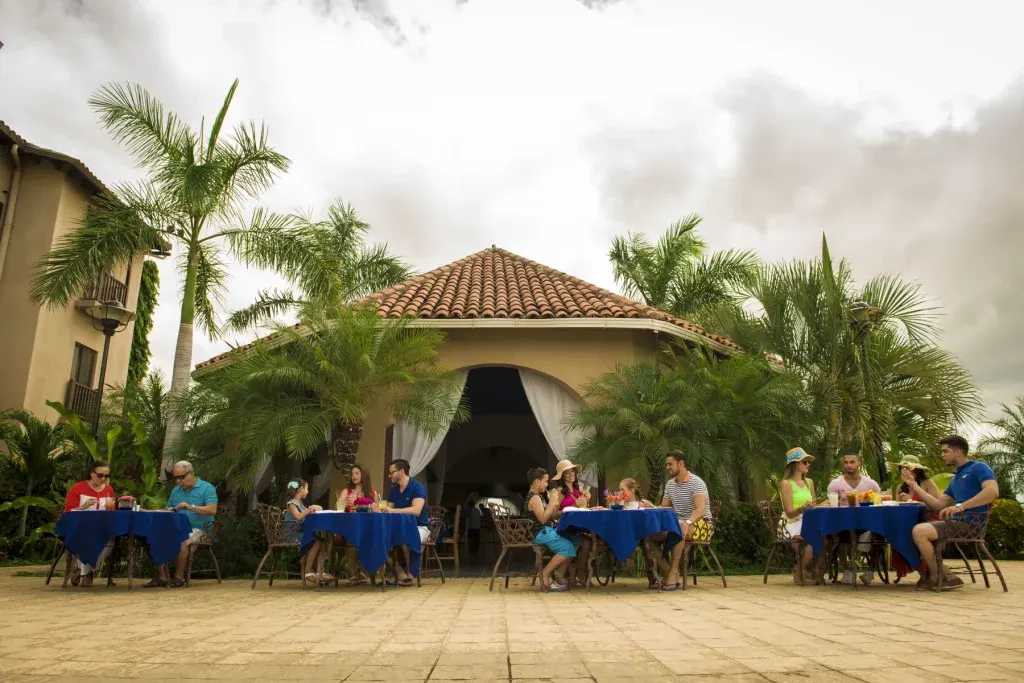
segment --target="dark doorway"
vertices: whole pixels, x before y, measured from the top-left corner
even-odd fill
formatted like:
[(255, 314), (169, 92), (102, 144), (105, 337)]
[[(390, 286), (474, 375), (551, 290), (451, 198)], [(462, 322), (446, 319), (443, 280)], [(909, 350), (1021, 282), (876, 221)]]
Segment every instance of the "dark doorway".
[(442, 505), (453, 513), (457, 505), (463, 506), (460, 534), (463, 569), (469, 573), (488, 571), (496, 556), (496, 542), (486, 514), (477, 517), (482, 525), (480, 550), (473, 554), (467, 535), (468, 522), (473, 518), (467, 507), (468, 500), (493, 497), (506, 499), (521, 510), (527, 488), (526, 471), (538, 465), (551, 471), (554, 465), (554, 457), (533, 414), (516, 368), (484, 367), (470, 370), (464, 392), (471, 410), (471, 420), (450, 430), (436, 456), (425, 472), (431, 503)]

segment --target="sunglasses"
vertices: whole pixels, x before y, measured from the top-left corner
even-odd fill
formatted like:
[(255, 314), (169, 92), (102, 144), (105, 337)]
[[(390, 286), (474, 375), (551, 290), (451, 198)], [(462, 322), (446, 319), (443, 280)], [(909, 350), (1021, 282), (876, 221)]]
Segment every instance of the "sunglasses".
[(188, 477), (191, 473), (185, 473), (187, 474), (173, 476), (173, 480), (179, 481), (184, 479)]
[(111, 478), (109, 477), (112, 476), (108, 473), (104, 473), (94, 472), (93, 474), (97, 477), (103, 479)]

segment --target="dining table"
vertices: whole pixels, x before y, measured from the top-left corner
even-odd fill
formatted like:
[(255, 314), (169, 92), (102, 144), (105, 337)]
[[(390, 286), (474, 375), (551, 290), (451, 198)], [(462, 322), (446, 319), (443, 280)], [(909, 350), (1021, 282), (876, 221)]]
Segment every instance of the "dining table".
[(926, 506), (918, 502), (894, 503), (886, 504), (828, 507), (823, 505), (804, 511), (800, 535), (817, 556), (821, 554), (826, 538), (843, 532), (860, 533), (869, 531), (885, 538), (894, 551), (899, 553), (912, 568), (920, 564), (920, 556), (912, 536), (913, 527), (925, 518)]
[(306, 551), (319, 534), (329, 534), (328, 543), (332, 543), (335, 535), (342, 537), (346, 543), (356, 548), (358, 560), (364, 570), (373, 575), (384, 565), (391, 550), (403, 546), (409, 549), (409, 569), (413, 576), (419, 576), (421, 545), (416, 515), (370, 511), (359, 511), (347, 512), (324, 510), (309, 515), (303, 520), (301, 543), (302, 552)]
[[(128, 538), (132, 546), (131, 557), (134, 561), (134, 539), (143, 539), (148, 547), (150, 558), (155, 566), (172, 562), (177, 556), (183, 543), (190, 535), (192, 528), (187, 515), (168, 510), (120, 510), (76, 510), (63, 513), (56, 525), (55, 532), (67, 549), (84, 563), (95, 566), (104, 547), (113, 540), (120, 538)], [(129, 567), (129, 586), (131, 582), (132, 567)]]
[(629, 558), (635, 549), (646, 537), (662, 532), (676, 537), (676, 543), (683, 537), (675, 510), (663, 508), (640, 508), (631, 510), (625, 509), (586, 509), (563, 511), (556, 529), (561, 533), (571, 533), (575, 531), (584, 531), (592, 533), (600, 537), (608, 547), (617, 561), (623, 561)]

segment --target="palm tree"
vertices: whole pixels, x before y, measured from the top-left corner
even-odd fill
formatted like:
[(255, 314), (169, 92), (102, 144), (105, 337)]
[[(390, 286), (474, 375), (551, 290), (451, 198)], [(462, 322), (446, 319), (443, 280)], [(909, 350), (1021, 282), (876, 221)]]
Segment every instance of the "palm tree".
[(129, 416), (136, 418), (142, 426), (147, 436), (148, 449), (154, 456), (159, 457), (164, 441), (169, 414), (169, 391), (163, 375), (157, 371), (151, 371), (139, 385), (128, 384), (124, 387), (117, 387), (110, 391), (105, 399), (101, 419), (101, 424), (124, 423)]
[(934, 438), (975, 417), (982, 403), (969, 375), (950, 354), (936, 346), (937, 312), (922, 296), (918, 287), (889, 275), (879, 275), (858, 288), (846, 261), (834, 264), (823, 236), (821, 259), (809, 262), (800, 261), (766, 267), (748, 284), (747, 310), (719, 311), (716, 321), (721, 329), (749, 351), (775, 355), (800, 377), (810, 397), (821, 430), (815, 453), (827, 469), (841, 449), (858, 449), (877, 467), (879, 476), (886, 477), (885, 449), (914, 449), (920, 456), (933, 449)]
[(282, 314), (296, 311), (304, 304), (314, 300), (342, 304), (408, 279), (411, 270), (399, 259), (388, 253), (386, 244), (365, 246), (365, 236), (370, 226), (360, 219), (353, 207), (336, 201), (328, 209), (327, 220), (315, 222), (304, 216), (293, 216), (297, 230), (297, 238), (303, 242), (303, 251), (309, 255), (309, 261), (289, 270), (288, 274), (293, 284), (293, 289), (260, 291), (255, 302), (247, 308), (234, 312), (227, 320), (225, 328), (239, 332), (246, 331), (263, 324)]
[(213, 444), (225, 462), (221, 470), (239, 490), (249, 490), (253, 474), (275, 455), (284, 454), (295, 460), (306, 461), (326, 443), (335, 467), (342, 470), (355, 461), (364, 421), (371, 407), (383, 406), (397, 418), (407, 420), (430, 434), (468, 418), (453, 376), (437, 367), (437, 354), (444, 335), (437, 330), (409, 327), (407, 319), (380, 319), (372, 308), (311, 304), (300, 308), (301, 326), (275, 325), (275, 333), (245, 352), (231, 365), (199, 379), (200, 386), (179, 410), (193, 416), (194, 427), (189, 436), (196, 444)]
[[(72, 447), (62, 427), (54, 426), (25, 410), (10, 410), (0, 412), (0, 441), (8, 458), (25, 476), (25, 497), (31, 497), (36, 491), (43, 491), (47, 496), (55, 473), (55, 463), (70, 452)], [(28, 506), (24, 506), (22, 510), (17, 533), (19, 538), (24, 538), (26, 534)]]
[(630, 233), (614, 238), (609, 254), (616, 280), (627, 295), (683, 318), (703, 322), (709, 312), (722, 305), (736, 305), (742, 285), (755, 271), (759, 260), (752, 251), (728, 250), (706, 255), (707, 245), (695, 232), (702, 219), (697, 214), (691, 214), (673, 224), (653, 245), (641, 235)]
[(658, 361), (623, 366), (598, 378), (584, 389), (585, 404), (573, 417), (572, 426), (584, 433), (573, 456), (604, 469), (612, 465), (629, 470), (646, 469), (649, 496), (659, 496), (663, 483), (664, 454), (670, 449), (683, 449), (690, 468), (702, 475), (716, 492), (731, 491), (738, 499), (749, 500), (752, 496), (751, 481), (764, 479), (777, 463), (777, 455), (809, 433), (809, 411), (798, 379), (770, 367), (764, 359), (750, 356), (719, 358), (701, 349), (667, 348)]
[(980, 447), (985, 451), (999, 478), (1005, 480), (1012, 488), (1015, 493), (1024, 493), (1024, 397), (1018, 397), (1013, 406), (1002, 404), (1002, 415), (990, 424), (997, 429), (998, 433), (989, 435), (981, 440)]
[[(225, 251), (251, 266), (283, 269), (314, 268), (290, 219), (257, 209), (245, 214), (242, 204), (259, 196), (288, 165), (288, 159), (270, 146), (265, 126), (250, 122), (236, 126), (229, 136), (223, 128), (239, 82), (235, 80), (205, 135), (205, 121), (198, 134), (139, 84), (109, 84), (94, 93), (89, 102), (113, 137), (124, 144), (150, 176), (138, 183), (121, 185), (95, 199), (81, 227), (61, 240), (37, 268), (32, 290), (35, 300), (57, 307), (64, 306), (101, 272), (159, 244), (171, 243), (177, 246), (181, 290), (180, 313), (170, 393), (179, 396), (189, 384), (193, 343), (193, 327), (197, 323), (212, 337), (218, 332), (217, 303), (224, 290), (227, 273)], [(165, 466), (182, 436), (182, 421), (173, 417), (168, 422), (164, 447)]]

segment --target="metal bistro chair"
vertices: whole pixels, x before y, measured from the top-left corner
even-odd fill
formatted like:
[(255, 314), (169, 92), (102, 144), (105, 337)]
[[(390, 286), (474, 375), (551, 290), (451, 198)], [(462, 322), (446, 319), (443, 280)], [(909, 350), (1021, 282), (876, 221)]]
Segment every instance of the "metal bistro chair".
[(798, 579), (802, 584), (804, 582), (802, 556), (807, 543), (801, 539), (794, 539), (789, 533), (782, 521), (782, 512), (781, 507), (770, 500), (764, 500), (757, 505), (769, 537), (773, 539), (769, 548), (763, 574), (763, 583), (767, 584), (768, 575), (776, 550), (781, 546), (788, 552), (793, 553)]
[(459, 550), (461, 534), (461, 528), (462, 504), (456, 506), (453, 519), (453, 523), (450, 534), (443, 539), (440, 544), (441, 551), (437, 556), (440, 561), (448, 561), (453, 563), (454, 569), (454, 576), (458, 579), (460, 572), (460, 559)]
[[(429, 537), (421, 546), (421, 551), (419, 561), (419, 574), (417, 578), (417, 586), (421, 585), (420, 580), (424, 573), (430, 571), (437, 571), (443, 585), (445, 581), (445, 575), (440, 556), (437, 551), (437, 540), (443, 532), (445, 525), (445, 509), (440, 506), (428, 506), (428, 519)], [(436, 565), (436, 570), (430, 569), (429, 564), (431, 558)]]
[[(501, 551), (494, 566), (488, 590), (493, 591), (495, 581), (503, 562), (508, 558), (505, 569), (501, 574), (504, 578), (506, 590), (509, 585), (509, 579), (513, 576), (531, 576), (531, 584), (534, 584), (544, 565), (544, 553), (542, 547), (532, 542), (532, 534), (533, 522), (526, 518), (519, 518), (512, 516), (510, 509), (502, 503), (489, 502), (488, 506), (495, 529), (501, 544)], [(510, 550), (531, 549), (534, 554), (535, 565), (532, 573), (513, 573), (510, 568), (511, 562)]]
[[(988, 558), (1000, 581), (1004, 592), (1008, 592), (1007, 584), (999, 566), (987, 546), (985, 538), (990, 513), (985, 514), (965, 515), (963, 521), (970, 525), (970, 530), (965, 534), (941, 540), (935, 542), (936, 563), (938, 568), (938, 577), (934, 589), (941, 590), (946, 575), (969, 574), (972, 582), (976, 584), (976, 579), (962, 546), (974, 546), (976, 557), (986, 588), (990, 588), (988, 573), (982, 558), (982, 552)], [(946, 547), (952, 544), (959, 553), (964, 562), (964, 568), (952, 570), (945, 567), (942, 560)]]
[[(214, 545), (219, 535), (221, 527), (221, 519), (215, 517), (213, 524), (201, 538), (189, 545), (189, 550), (187, 567), (185, 580), (186, 586), (190, 586), (193, 573), (197, 574), (207, 574), (211, 573), (215, 574), (218, 584), (222, 583), (218, 560), (214, 551)], [(212, 561), (212, 568), (195, 571), (193, 571), (193, 563), (196, 555), (201, 548), (206, 548)]]
[[(301, 551), (301, 542), (287, 539), (284, 535), (283, 512), (281, 508), (265, 504), (259, 503), (256, 507), (263, 527), (268, 547), (257, 568), (250, 588), (255, 589), (256, 584), (262, 573), (263, 567), (268, 558), (272, 558), (268, 587), (272, 586), (276, 571), (277, 561), (282, 551), (291, 550)], [(300, 573), (289, 572), (286, 566), (285, 571), (285, 578), (294, 575), (303, 578)]]
[[(706, 568), (713, 574), (716, 570), (710, 565), (713, 559), (724, 588), (728, 587), (724, 571), (711, 544), (715, 532), (714, 521), (698, 529), (694, 529), (694, 533), (683, 549), (683, 556), (680, 563), (682, 572), (682, 589), (686, 589), (687, 570), (692, 558), (693, 564), (693, 584), (697, 586), (697, 556), (700, 555)], [(721, 511), (721, 505), (719, 501), (711, 501), (712, 520), (718, 519)]]

